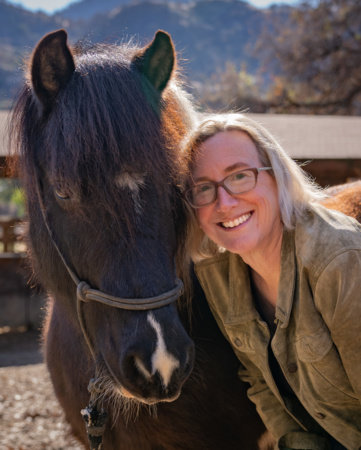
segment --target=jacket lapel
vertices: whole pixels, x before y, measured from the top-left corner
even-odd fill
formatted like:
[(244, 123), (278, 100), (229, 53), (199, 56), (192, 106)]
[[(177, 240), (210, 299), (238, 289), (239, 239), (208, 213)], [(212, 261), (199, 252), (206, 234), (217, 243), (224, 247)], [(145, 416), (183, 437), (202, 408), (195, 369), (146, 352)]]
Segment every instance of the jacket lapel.
[(290, 231), (284, 230), (281, 252), (281, 269), (280, 282), (278, 292), (278, 297), (276, 307), (275, 317), (279, 320), (281, 328), (285, 328), (288, 326), (292, 309), (296, 280), (296, 268), (295, 245), (295, 235), (294, 231)]

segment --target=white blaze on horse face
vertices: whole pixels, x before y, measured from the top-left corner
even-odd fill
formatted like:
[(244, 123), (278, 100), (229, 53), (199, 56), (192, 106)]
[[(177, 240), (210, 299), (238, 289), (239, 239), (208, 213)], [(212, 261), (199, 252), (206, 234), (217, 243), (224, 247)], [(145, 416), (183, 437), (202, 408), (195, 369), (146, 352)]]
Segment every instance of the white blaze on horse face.
[(157, 371), (158, 371), (162, 379), (163, 386), (166, 387), (168, 384), (175, 369), (179, 367), (180, 363), (172, 354), (167, 351), (161, 327), (154, 317), (154, 316), (150, 311), (147, 318), (148, 321), (155, 331), (157, 336), (157, 342), (155, 351), (152, 356), (152, 374), (150, 374), (143, 366), (144, 372), (141, 368), (141, 371), (145, 374), (152, 375)]
[(119, 188), (124, 189), (126, 188), (130, 190), (137, 212), (140, 213), (141, 208), (139, 202), (139, 189), (144, 185), (145, 181), (145, 175), (139, 173), (128, 171), (122, 171), (115, 179), (115, 183)]

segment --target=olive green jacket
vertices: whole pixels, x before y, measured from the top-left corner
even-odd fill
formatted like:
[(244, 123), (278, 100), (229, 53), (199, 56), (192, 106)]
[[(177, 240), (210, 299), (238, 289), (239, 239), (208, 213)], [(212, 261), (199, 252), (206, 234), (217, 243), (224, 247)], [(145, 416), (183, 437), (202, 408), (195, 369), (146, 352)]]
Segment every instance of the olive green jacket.
[[(277, 327), (271, 342), (273, 352), (291, 388), (310, 415), (331, 435), (349, 450), (361, 449), (361, 226), (355, 221), (341, 214), (318, 206), (290, 231), (284, 231), (282, 246), (280, 283), (275, 314)], [(282, 398), (272, 376), (268, 362), (269, 329), (256, 310), (252, 299), (248, 268), (238, 255), (225, 252), (196, 264), (196, 273), (204, 290), (211, 309), (221, 330), (232, 346), (241, 363), (240, 378), (250, 384), (247, 395), (254, 402), (261, 417), (278, 442), (277, 448), (308, 449), (316, 450), (329, 448), (324, 438), (310, 430), (290, 404)]]

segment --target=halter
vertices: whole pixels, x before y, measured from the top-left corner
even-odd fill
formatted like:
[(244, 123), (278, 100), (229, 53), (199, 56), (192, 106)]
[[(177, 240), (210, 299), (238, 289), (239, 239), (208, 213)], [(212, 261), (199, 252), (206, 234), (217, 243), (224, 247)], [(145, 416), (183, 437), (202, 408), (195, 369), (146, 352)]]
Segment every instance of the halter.
[[(36, 189), (43, 220), (49, 235), (51, 241), (62, 262), (73, 281), (76, 287), (77, 309), (77, 314), (80, 326), (84, 337), (94, 361), (96, 361), (94, 346), (87, 331), (83, 308), (84, 303), (88, 303), (94, 301), (108, 306), (126, 310), (141, 311), (160, 308), (176, 301), (179, 296), (183, 293), (183, 282), (177, 277), (175, 281), (175, 287), (166, 292), (156, 296), (145, 298), (126, 298), (113, 296), (102, 291), (93, 288), (86, 282), (81, 280), (73, 269), (70, 267), (58, 245), (48, 220), (45, 206), (43, 200), (39, 179), (37, 176)], [(87, 431), (89, 442), (91, 449), (101, 449), (102, 445), (102, 435), (105, 428), (106, 412), (97, 410), (96, 404), (97, 390), (96, 386), (97, 378), (90, 380), (88, 388), (90, 395), (90, 400), (89, 404), (81, 413), (86, 424)]]

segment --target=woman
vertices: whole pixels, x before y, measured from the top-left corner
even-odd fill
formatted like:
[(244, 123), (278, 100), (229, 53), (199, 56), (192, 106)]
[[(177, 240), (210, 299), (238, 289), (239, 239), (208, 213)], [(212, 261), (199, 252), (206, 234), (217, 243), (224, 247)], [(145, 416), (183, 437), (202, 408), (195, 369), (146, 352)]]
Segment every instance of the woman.
[(205, 117), (186, 143), (189, 172), (185, 188), (185, 196), (190, 206), (190, 246), (197, 274), (217, 323), (241, 362), (239, 377), (250, 385), (248, 392), (266, 426), (274, 436), (280, 449), (361, 449), (361, 226), (354, 220), (338, 212), (327, 210), (318, 204), (324, 195), (304, 174), (263, 127), (242, 114), (224, 114)]

